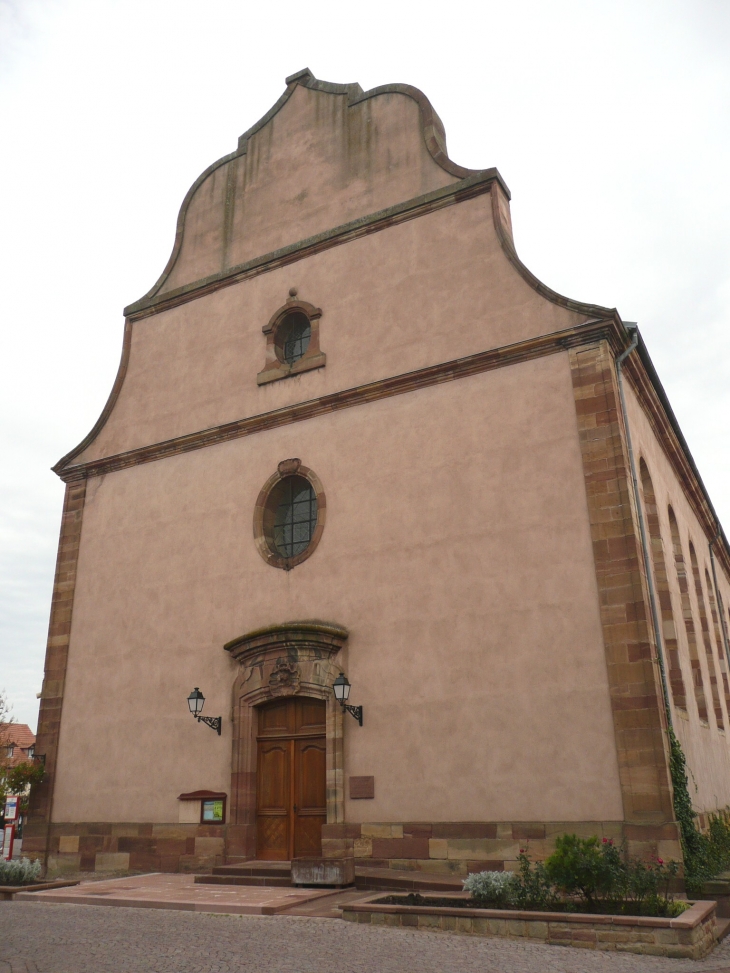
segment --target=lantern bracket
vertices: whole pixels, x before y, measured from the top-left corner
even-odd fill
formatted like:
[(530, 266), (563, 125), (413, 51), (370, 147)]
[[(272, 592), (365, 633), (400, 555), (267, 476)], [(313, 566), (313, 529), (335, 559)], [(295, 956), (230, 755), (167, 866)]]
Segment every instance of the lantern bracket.
[(205, 723), (213, 729), (216, 730), (219, 736), (221, 735), (222, 720), (221, 716), (215, 718), (207, 716), (196, 716), (197, 721)]
[(357, 706), (341, 703), (343, 710), (351, 714), (358, 722), (361, 727), (363, 726), (363, 705)]

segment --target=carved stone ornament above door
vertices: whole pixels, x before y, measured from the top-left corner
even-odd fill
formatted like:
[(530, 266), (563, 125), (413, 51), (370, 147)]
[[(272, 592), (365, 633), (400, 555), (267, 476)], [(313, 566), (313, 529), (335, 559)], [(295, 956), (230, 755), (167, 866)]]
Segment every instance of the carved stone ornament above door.
[(295, 692), (304, 695), (332, 695), (332, 684), (339, 671), (332, 659), (343, 647), (348, 637), (347, 629), (336, 624), (313, 620), (277, 624), (253, 631), (228, 642), (223, 648), (243, 667), (236, 681), (236, 698), (256, 696), (255, 705), (280, 694), (283, 687), (289, 687), (295, 682), (299, 684)]

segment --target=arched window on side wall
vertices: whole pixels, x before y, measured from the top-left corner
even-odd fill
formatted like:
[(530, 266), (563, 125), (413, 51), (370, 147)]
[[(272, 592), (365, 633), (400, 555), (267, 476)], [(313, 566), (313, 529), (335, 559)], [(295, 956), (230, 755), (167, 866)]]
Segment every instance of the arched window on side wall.
[(654, 578), (661, 618), (661, 624), (668, 667), (668, 676), (674, 705), (678, 708), (686, 711), (687, 707), (686, 691), (680, 663), (678, 642), (669, 586), (656, 500), (652, 482), (646, 463), (642, 458), (640, 462), (640, 470), (644, 499), (644, 506), (649, 534)]
[(705, 649), (715, 715), (718, 728), (724, 729), (723, 714), (719, 696), (716, 672), (710, 637), (708, 621), (700, 572), (694, 546), (690, 540), (689, 545), (690, 558), (700, 618), (702, 636)]
[(680, 592), (682, 611), (688, 645), (692, 675), (694, 693), (700, 720), (709, 726), (707, 706), (700, 660), (698, 654), (694, 620), (691, 603), (686, 568), (677, 521), (673, 509), (669, 505), (668, 513), (677, 580)]
[(725, 657), (724, 646), (720, 627), (720, 623), (713, 586), (708, 569), (705, 567), (705, 584), (707, 589), (716, 647), (718, 659), (718, 664), (721, 675), (726, 706), (726, 710), (730, 718), (730, 685), (728, 681), (727, 665)]

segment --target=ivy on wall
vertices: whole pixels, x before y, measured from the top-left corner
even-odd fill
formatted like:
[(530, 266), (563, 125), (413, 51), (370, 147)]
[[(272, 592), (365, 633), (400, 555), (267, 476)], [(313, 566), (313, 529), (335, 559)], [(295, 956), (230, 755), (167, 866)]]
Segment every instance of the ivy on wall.
[(679, 826), (684, 858), (686, 890), (691, 893), (699, 893), (703, 884), (730, 867), (730, 814), (719, 813), (710, 817), (708, 833), (703, 833), (697, 828), (695, 815), (690, 797), (685, 755), (677, 738), (670, 727), (669, 731), (670, 749), (670, 769), (674, 794), (674, 812)]

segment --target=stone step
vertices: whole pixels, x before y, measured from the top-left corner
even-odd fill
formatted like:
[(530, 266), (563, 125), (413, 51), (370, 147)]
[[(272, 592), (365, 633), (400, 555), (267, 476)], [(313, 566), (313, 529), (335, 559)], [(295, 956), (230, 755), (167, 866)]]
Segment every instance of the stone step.
[[(357, 866), (355, 870), (355, 885), (357, 889), (378, 891), (383, 890), (452, 892), (463, 890), (462, 880), (452, 875), (436, 875), (418, 871), (370, 868)], [(244, 863), (214, 867), (211, 874), (195, 876), (195, 882), (201, 884), (264, 886), (280, 887), (291, 885), (291, 864), (287, 862), (269, 862), (252, 861)]]
[(291, 862), (264, 862), (252, 860), (244, 863), (215, 866), (212, 871), (212, 875), (243, 876), (278, 876), (282, 877), (291, 875)]
[(194, 884), (237, 886), (278, 887), (291, 887), (291, 873), (283, 876), (273, 875), (195, 875)]
[(720, 942), (726, 938), (730, 932), (730, 918), (718, 918), (716, 920), (716, 931), (717, 941)]

